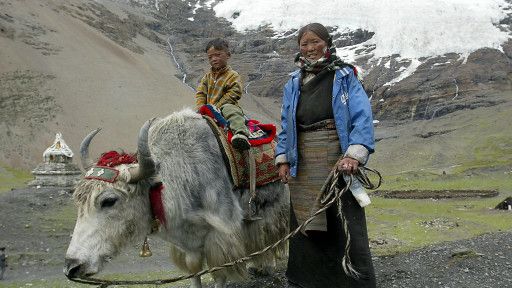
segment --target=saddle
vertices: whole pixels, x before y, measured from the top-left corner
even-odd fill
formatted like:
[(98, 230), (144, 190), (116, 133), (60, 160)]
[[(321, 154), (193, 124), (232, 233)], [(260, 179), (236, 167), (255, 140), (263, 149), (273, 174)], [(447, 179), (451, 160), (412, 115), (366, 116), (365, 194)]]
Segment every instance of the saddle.
[(232, 134), (228, 128), (229, 124), (220, 113), (212, 105), (204, 105), (199, 109), (199, 113), (203, 115), (217, 139), (220, 148), (223, 154), (224, 161), (230, 173), (232, 182), (235, 188), (247, 188), (251, 189), (279, 180), (279, 176), (274, 164), (274, 160), (275, 148), (277, 144), (275, 140), (276, 130), (275, 125), (271, 124), (261, 124), (255, 120), (247, 120), (246, 123), (251, 133), (248, 140), (252, 147), (247, 151), (240, 151), (233, 148), (230, 141)]

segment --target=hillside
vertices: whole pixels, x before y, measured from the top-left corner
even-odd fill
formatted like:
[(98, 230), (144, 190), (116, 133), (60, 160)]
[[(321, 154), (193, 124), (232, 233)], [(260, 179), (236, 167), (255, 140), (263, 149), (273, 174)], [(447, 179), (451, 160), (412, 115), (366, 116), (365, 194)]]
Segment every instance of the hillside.
[(81, 140), (89, 131), (98, 127), (103, 127), (102, 135), (96, 139), (92, 148), (95, 153), (119, 147), (134, 150), (138, 128), (148, 119), (193, 104), (193, 93), (174, 77), (175, 69), (168, 55), (164, 35), (154, 33), (144, 26), (154, 20), (143, 10), (119, 3), (103, 6), (93, 1), (0, 1), (0, 107), (1, 111), (0, 142), (0, 162), (14, 167), (31, 168), (41, 160), (42, 153), (52, 142), (56, 132), (60, 131), (76, 154)]

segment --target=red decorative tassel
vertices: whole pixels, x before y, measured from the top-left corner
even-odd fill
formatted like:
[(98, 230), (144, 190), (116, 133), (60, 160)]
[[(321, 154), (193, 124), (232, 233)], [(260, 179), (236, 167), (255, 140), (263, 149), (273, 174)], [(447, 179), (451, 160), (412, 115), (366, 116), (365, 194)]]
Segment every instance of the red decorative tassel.
[(137, 159), (136, 154), (119, 153), (116, 151), (110, 151), (102, 154), (96, 165), (98, 166), (113, 167), (123, 164), (130, 164), (137, 163)]

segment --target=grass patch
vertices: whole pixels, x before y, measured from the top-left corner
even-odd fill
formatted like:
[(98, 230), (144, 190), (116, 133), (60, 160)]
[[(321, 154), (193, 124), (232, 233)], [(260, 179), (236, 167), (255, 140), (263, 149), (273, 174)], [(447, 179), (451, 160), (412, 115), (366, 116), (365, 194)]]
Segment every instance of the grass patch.
[(10, 253), (8, 256), (8, 264), (11, 266), (15, 267), (19, 267), (24, 263), (36, 263), (45, 261), (41, 259), (46, 259), (47, 255), (46, 253), (42, 252), (26, 251), (28, 252), (14, 253)]
[(74, 205), (71, 200), (63, 205), (58, 206), (53, 209), (44, 212), (40, 216), (43, 221), (41, 225), (41, 229), (45, 232), (50, 234), (63, 233), (69, 234), (72, 230), (75, 224), (77, 213), (76, 207)]
[(512, 137), (509, 135), (489, 135), (482, 141), (473, 150), (472, 156), (474, 160), (466, 164), (467, 168), (484, 168), (498, 166), (508, 166), (510, 169), (510, 164), (512, 161)]
[(33, 179), (32, 174), (28, 171), (19, 169), (15, 169), (7, 166), (3, 164), (0, 164), (0, 193), (9, 191), (14, 188), (18, 188), (25, 187), (28, 182)]
[(512, 173), (475, 174), (473, 175), (447, 175), (437, 174), (426, 171), (412, 172), (391, 175), (387, 175), (383, 176), (383, 183), (379, 190), (467, 190), (497, 190), (501, 192), (500, 195), (512, 196)]
[(419, 200), (387, 199), (373, 196), (372, 204), (366, 208), (369, 234), (370, 239), (394, 239), (385, 245), (372, 245), (373, 252), (377, 255), (390, 255), (398, 253), (411, 251), (425, 246), (446, 241), (452, 241), (470, 238), (479, 235), (490, 232), (505, 231), (512, 230), (512, 222), (509, 217), (503, 217), (510, 215), (508, 211), (499, 211), (492, 209), (498, 201), (496, 198), (469, 199)]

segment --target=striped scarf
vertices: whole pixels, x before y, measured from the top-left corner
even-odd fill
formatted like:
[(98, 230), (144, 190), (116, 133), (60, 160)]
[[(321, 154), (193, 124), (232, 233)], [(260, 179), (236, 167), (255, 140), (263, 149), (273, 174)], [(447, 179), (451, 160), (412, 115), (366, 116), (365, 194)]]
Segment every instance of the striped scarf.
[[(336, 54), (336, 48), (333, 46), (326, 50), (324, 56), (317, 60), (309, 60), (302, 56), (300, 52), (296, 54), (295, 59), (295, 63), (301, 70), (303, 72), (311, 73), (316, 74), (323, 70), (331, 71), (343, 68), (345, 66), (353, 66), (346, 63), (341, 60)], [(306, 73), (302, 73), (303, 75)]]

